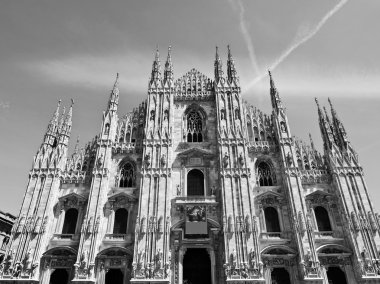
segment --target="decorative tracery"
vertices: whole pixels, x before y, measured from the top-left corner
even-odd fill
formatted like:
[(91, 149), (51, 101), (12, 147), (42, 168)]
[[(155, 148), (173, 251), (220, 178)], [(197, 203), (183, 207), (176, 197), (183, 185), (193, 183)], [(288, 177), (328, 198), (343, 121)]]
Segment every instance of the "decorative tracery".
[(276, 184), (276, 178), (275, 174), (270, 167), (268, 163), (264, 162), (260, 162), (257, 167), (257, 185), (260, 186), (272, 186)]
[(120, 173), (120, 180), (119, 187), (135, 187), (135, 179), (136, 181), (134, 166), (129, 162), (128, 162), (123, 165), (123, 166)]
[(187, 116), (187, 142), (202, 142), (203, 140), (202, 127), (202, 118), (200, 114), (196, 111), (191, 111)]

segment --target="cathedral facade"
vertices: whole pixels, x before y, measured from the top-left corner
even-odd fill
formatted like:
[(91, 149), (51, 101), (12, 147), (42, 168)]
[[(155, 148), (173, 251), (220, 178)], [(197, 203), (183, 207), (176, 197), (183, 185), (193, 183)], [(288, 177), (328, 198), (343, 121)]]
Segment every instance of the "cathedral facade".
[(118, 77), (115, 82), (103, 115), (99, 134), (82, 148), (77, 141), (73, 155), (67, 152), (72, 126), (73, 102), (67, 112), (58, 105), (49, 123), (41, 145), (34, 158), (19, 216), (12, 229), (6, 256), (0, 266), (0, 283), (35, 283), (50, 284), (84, 283), (89, 284), (155, 283), (179, 284), (318, 283), (329, 284), (380, 283), (380, 218), (373, 208), (358, 158), (348, 139), (345, 129), (330, 101), (329, 113), (316, 102), (324, 150), (322, 155), (316, 150), (312, 141), (305, 143), (293, 137), (285, 109), (272, 77), (269, 72), (272, 113), (266, 114), (243, 101), (234, 61), (229, 48), (226, 75), (217, 49), (214, 65), (214, 78), (209, 78), (194, 68), (178, 79), (174, 79), (170, 48), (162, 69), (157, 51), (154, 59), (146, 100), (131, 112), (123, 115), (119, 107)]

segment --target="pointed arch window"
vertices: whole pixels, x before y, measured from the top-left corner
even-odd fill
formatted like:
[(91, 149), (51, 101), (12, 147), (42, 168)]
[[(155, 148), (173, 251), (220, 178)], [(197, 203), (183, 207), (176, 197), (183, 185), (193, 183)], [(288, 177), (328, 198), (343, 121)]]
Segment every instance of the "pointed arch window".
[(78, 210), (74, 208), (70, 208), (70, 209), (66, 211), (65, 216), (62, 232), (62, 234), (75, 234), (76, 230), (77, 223), (78, 217)]
[(134, 187), (136, 186), (135, 181), (136, 181), (135, 172), (134, 166), (129, 162), (128, 162), (124, 164), (120, 172), (120, 180), (119, 187)]
[(115, 215), (114, 225), (113, 230), (113, 234), (126, 234), (127, 232), (128, 214), (128, 213), (127, 209), (123, 208), (120, 208), (116, 210)]
[(256, 173), (257, 175), (257, 185), (260, 186), (272, 186), (276, 184), (276, 177), (274, 171), (273, 171), (268, 163), (262, 161), (258, 164)]
[(187, 142), (203, 142), (203, 123), (201, 115), (196, 110), (189, 112), (187, 116)]
[(205, 192), (204, 191), (204, 176), (203, 172), (197, 169), (190, 170), (187, 176), (187, 195), (190, 196), (204, 196)]
[(266, 227), (266, 231), (269, 232), (281, 232), (279, 218), (277, 210), (273, 207), (266, 207), (264, 210)]
[(105, 125), (104, 131), (104, 135), (108, 135), (110, 130), (110, 125), (111, 124), (107, 123)]
[(328, 212), (325, 208), (321, 206), (318, 206), (314, 208), (314, 209), (316, 221), (317, 223), (318, 231), (323, 232), (328, 231), (332, 231), (332, 229)]

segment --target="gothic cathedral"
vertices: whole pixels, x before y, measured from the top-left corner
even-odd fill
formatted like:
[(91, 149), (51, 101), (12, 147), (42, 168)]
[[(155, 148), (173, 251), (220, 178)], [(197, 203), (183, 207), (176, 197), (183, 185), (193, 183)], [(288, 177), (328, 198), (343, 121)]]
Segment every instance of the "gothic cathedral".
[(178, 79), (174, 79), (170, 47), (162, 74), (158, 50), (155, 55), (146, 99), (130, 113), (119, 115), (119, 94), (117, 77), (102, 117), (100, 133), (82, 149), (77, 143), (73, 155), (67, 154), (72, 125), (73, 102), (67, 112), (59, 104), (49, 123), (41, 145), (34, 158), (19, 216), (12, 229), (8, 249), (0, 268), (0, 283), (85, 284), (147, 284), (160, 283), (183, 284), (314, 283), (329, 284), (380, 283), (380, 217), (374, 210), (356, 153), (349, 142), (345, 129), (330, 101), (330, 114), (316, 101), (325, 154), (317, 152), (310, 136), (310, 144), (293, 138), (285, 109), (270, 73), (270, 95), (273, 112), (268, 115), (243, 101), (234, 61), (228, 47), (227, 72), (225, 76), (217, 48), (214, 66), (214, 78), (209, 78), (194, 68)]

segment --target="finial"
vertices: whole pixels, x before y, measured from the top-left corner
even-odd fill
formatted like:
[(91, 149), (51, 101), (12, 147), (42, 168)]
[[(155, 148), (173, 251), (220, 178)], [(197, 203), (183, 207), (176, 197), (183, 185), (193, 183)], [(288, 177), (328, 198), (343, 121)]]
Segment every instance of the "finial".
[(311, 146), (313, 150), (315, 149), (313, 140), (311, 134), (312, 133), (309, 133), (309, 137)]
[(156, 51), (155, 60), (158, 61), (159, 59), (159, 46), (157, 43), (156, 47)]
[(116, 78), (114, 84), (113, 89), (117, 88), (119, 84), (119, 74), (117, 71), (116, 76)]
[(74, 99), (71, 98), (71, 108), (74, 104)]
[(275, 89), (275, 85), (273, 80), (271, 71), (269, 69), (268, 72), (270, 80), (270, 84), (271, 88)]
[(215, 56), (216, 60), (219, 60), (220, 59), (218, 50), (218, 46), (216, 46), (216, 58)]
[(320, 107), (318, 99), (315, 97), (315, 101), (318, 108), (319, 110), (320, 108)]
[(228, 59), (231, 59), (232, 57), (231, 50), (230, 49), (230, 45), (227, 45), (228, 53)]

